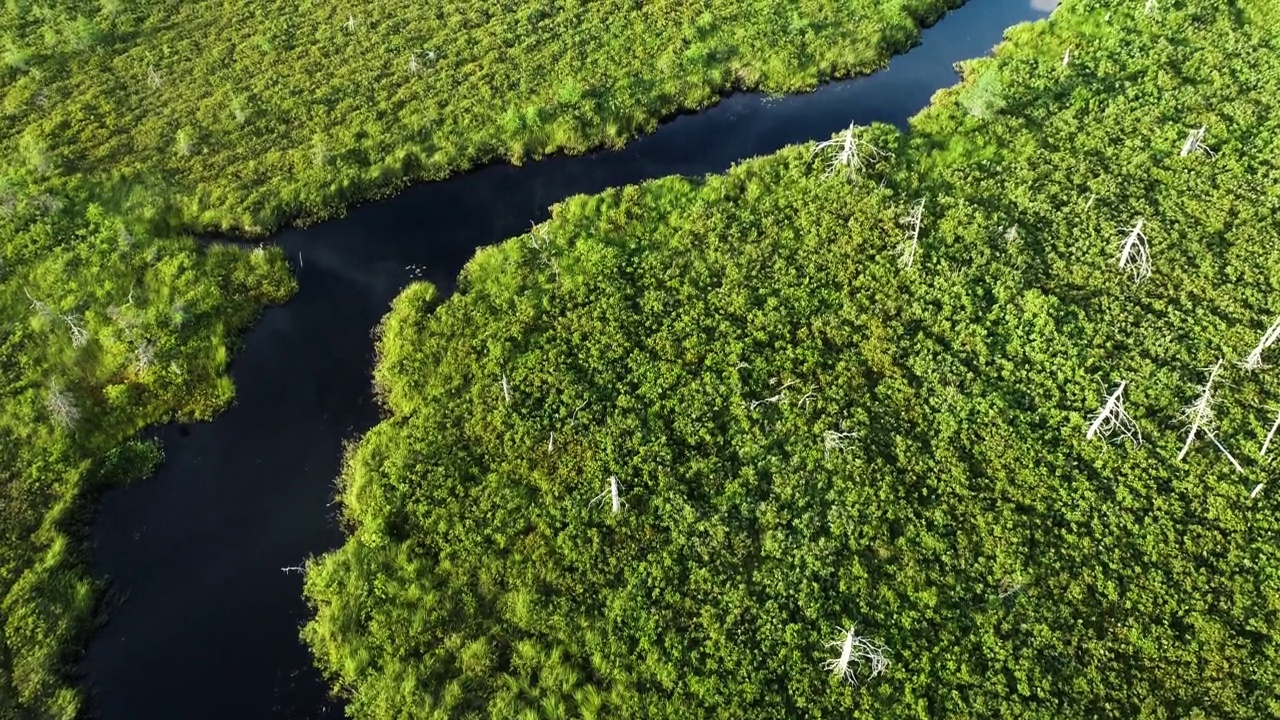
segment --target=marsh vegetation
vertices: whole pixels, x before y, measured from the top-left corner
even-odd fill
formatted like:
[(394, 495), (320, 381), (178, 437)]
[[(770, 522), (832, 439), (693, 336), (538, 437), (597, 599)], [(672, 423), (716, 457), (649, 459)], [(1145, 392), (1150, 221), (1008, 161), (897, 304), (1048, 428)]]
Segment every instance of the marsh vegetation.
[(758, 87), (781, 91), (811, 87), (821, 79), (871, 69), (917, 38), (918, 23), (936, 18), (947, 3), (934, 0), (779, 3), (567, 2), (437, 3), (429, 7), (377, 0), (339, 6), (182, 3), (158, 0), (142, 3), (9, 0), (0, 16), (0, 469), (0, 717), (75, 717), (84, 701), (65, 673), (88, 627), (99, 589), (84, 575), (81, 530), (94, 492), (149, 472), (163, 457), (158, 445), (136, 439), (142, 427), (174, 419), (206, 419), (234, 397), (225, 369), (235, 337), (263, 305), (282, 302), (295, 288), (280, 251), (194, 242), (190, 232), (264, 233), (287, 222), (331, 214), (350, 201), (390, 190), (410, 178), (434, 178), (496, 158), (522, 158), (622, 142), (677, 110), (699, 108), (733, 87)]
[(887, 127), (855, 128), (823, 148), (796, 147), (707, 178), (670, 178), (567, 201), (530, 234), (481, 251), (465, 269), (458, 293), (442, 302), (429, 284), (409, 287), (382, 324), (376, 382), (389, 415), (350, 451), (339, 494), (351, 535), (343, 548), (309, 564), (306, 587), (317, 613), (303, 633), (357, 717), (931, 718), (957, 709), (989, 717), (1265, 717), (1277, 714), (1280, 566), (1271, 443), (1280, 391), (1274, 347), (1280, 251), (1271, 222), (1280, 200), (1277, 7), (1199, 1), (1143, 3), (1068, 1), (1049, 21), (1015, 28), (993, 58), (965, 64), (965, 82), (937, 97), (904, 134)]

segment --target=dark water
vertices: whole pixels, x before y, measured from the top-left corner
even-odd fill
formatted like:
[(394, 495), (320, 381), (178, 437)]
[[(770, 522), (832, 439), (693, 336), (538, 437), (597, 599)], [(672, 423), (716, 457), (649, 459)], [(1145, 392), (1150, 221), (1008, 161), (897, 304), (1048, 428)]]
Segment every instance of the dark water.
[(286, 306), (269, 309), (248, 335), (232, 369), (239, 402), (211, 423), (161, 431), (168, 459), (154, 480), (108, 494), (93, 526), (93, 572), (109, 579), (123, 602), (112, 609), (109, 623), (91, 643), (84, 666), (91, 690), (93, 714), (105, 720), (239, 720), (341, 717), (341, 707), (328, 697), (297, 634), (307, 617), (299, 574), (281, 571), (341, 543), (330, 502), (343, 444), (373, 426), (380, 414), (369, 391), (373, 346), (370, 333), (401, 288), (418, 276), (447, 291), (476, 248), (522, 232), (548, 216), (548, 206), (571, 195), (673, 174), (701, 175), (791, 144), (826, 138), (852, 121), (904, 124), (938, 89), (955, 83), (954, 62), (986, 53), (1010, 24), (1044, 16), (1057, 0), (973, 0), (924, 34), (923, 44), (873, 76), (829, 85), (812, 94), (776, 99), (749, 94), (732, 96), (706, 112), (677, 118), (623, 150), (573, 158), (557, 157), (524, 167), (494, 166), (448, 181), (414, 187), (393, 198), (354, 209), (347, 217), (303, 230), (284, 231), (275, 240), (293, 260), (301, 290)]

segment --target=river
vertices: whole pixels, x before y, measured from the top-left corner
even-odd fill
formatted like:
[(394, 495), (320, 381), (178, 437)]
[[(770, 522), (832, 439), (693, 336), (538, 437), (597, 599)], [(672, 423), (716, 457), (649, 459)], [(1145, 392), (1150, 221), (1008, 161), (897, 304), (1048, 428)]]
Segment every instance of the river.
[(380, 413), (371, 391), (372, 331), (398, 292), (412, 279), (427, 279), (446, 293), (475, 249), (520, 233), (547, 217), (549, 206), (567, 197), (672, 174), (703, 175), (788, 145), (827, 138), (851, 122), (904, 124), (939, 89), (955, 83), (954, 62), (987, 53), (1010, 24), (1046, 16), (1057, 0), (972, 0), (925, 32), (921, 44), (874, 75), (825, 85), (814, 93), (776, 98), (747, 93), (730, 96), (706, 111), (676, 117), (623, 149), (575, 157), (554, 157), (519, 167), (495, 165), (442, 182), (417, 185), (391, 198), (356, 207), (347, 216), (309, 228), (285, 230), (273, 239), (290, 257), (301, 289), (285, 306), (268, 309), (246, 336), (232, 367), (238, 403), (210, 423), (160, 429), (167, 459), (154, 479), (106, 494), (92, 524), (92, 571), (113, 588), (109, 622), (92, 640), (82, 665), (91, 694), (91, 712), (104, 720), (239, 720), (342, 717), (342, 705), (330, 698), (297, 634), (309, 614), (301, 596), (302, 575), (284, 570), (337, 546), (343, 540), (331, 500), (344, 444), (372, 427)]

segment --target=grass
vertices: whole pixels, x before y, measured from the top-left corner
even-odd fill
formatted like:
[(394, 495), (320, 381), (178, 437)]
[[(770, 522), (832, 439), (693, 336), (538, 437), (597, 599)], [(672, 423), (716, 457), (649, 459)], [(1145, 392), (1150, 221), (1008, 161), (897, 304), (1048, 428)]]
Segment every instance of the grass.
[(91, 193), (44, 202), (43, 193), (11, 184), (4, 189), (12, 209), (0, 223), (0, 349), (0, 552), (0, 718), (72, 718), (82, 709), (83, 696), (65, 681), (65, 670), (93, 617), (98, 587), (84, 574), (81, 529), (90, 511), (88, 499), (98, 491), (149, 474), (163, 458), (159, 445), (136, 438), (143, 427), (172, 419), (208, 419), (232, 399), (233, 389), (224, 369), (236, 335), (264, 304), (280, 302), (292, 292), (293, 281), (279, 251), (262, 249), (250, 252), (226, 246), (200, 247), (190, 238), (154, 236), (86, 202)]
[[(1274, 32), (1280, 5), (1169, 0), (1147, 14), (1142, 3), (1069, 0), (1047, 21), (1015, 28), (993, 58), (966, 64), (963, 84), (939, 94), (904, 134), (879, 125), (856, 136), (884, 152), (852, 181), (800, 146), (705, 179), (671, 178), (566, 201), (533, 233), (481, 251), (466, 268), (458, 293), (442, 302), (428, 284), (406, 289), (382, 324), (376, 381), (389, 415), (350, 451), (340, 487), (349, 540), (308, 566), (306, 591), (317, 612), (303, 634), (356, 718), (839, 718), (971, 716), (1045, 718), (1253, 718), (1280, 715), (1280, 533), (1271, 457), (1258, 457), (1280, 396), (1278, 371), (1239, 366), (1279, 314), (1280, 252), (1270, 220), (1280, 203), (1280, 51)], [(1215, 437), (1242, 463), (1242, 473), (1203, 435), (1179, 463), (1187, 407), (1219, 359)], [(886, 671), (856, 687), (826, 670), (847, 631), (886, 651)], [(1122, 381), (1126, 408), (1146, 438), (1140, 447), (1085, 437), (1093, 414)], [(1151, 248), (1152, 275), (1139, 283), (1116, 263), (1122, 242), (1139, 218)], [(910, 269), (900, 263), (905, 218), (923, 197), (918, 251)], [(1214, 153), (1179, 157), (1186, 134), (1203, 125)], [(620, 511), (594, 503), (615, 476), (622, 486)]]
[(34, 172), (79, 174), (101, 183), (163, 187), (159, 216), (180, 229), (258, 234), (300, 217), (319, 217), (413, 179), (435, 179), (494, 159), (520, 161), (547, 153), (621, 144), (673, 112), (703, 107), (731, 88), (748, 87), (783, 92), (811, 89), (822, 79), (872, 70), (917, 40), (919, 23), (938, 16), (953, 0), (803, 0), (712, 0), (705, 2), (609, 0), (451, 0), (424, 5), (406, 0), (363, 0), (342, 4), (300, 1), (283, 13), (276, 3), (102, 2), (95, 7), (61, 0), (12, 0), (0, 21), (0, 48), (8, 47), (8, 64), (0, 67), (0, 162)]

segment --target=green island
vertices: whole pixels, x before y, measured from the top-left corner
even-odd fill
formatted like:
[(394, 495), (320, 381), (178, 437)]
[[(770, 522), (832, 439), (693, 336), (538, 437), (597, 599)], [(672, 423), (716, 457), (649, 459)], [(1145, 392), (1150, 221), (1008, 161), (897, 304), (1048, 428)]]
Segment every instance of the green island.
[(870, 71), (917, 40), (920, 26), (936, 19), (953, 0), (631, 2), (627, 0), (516, 0), (415, 4), (394, 0), (331, 4), (216, 3), (7, 0), (0, 14), (0, 409), (0, 718), (76, 718), (87, 709), (69, 673), (91, 626), (101, 588), (85, 574), (84, 524), (97, 491), (149, 474), (162, 459), (162, 448), (139, 438), (139, 430), (165, 421), (207, 419), (234, 399), (226, 365), (240, 333), (264, 306), (285, 301), (296, 288), (279, 250), (198, 242), (193, 232), (261, 236), (287, 223), (315, 220), (414, 180), (441, 178), (495, 158), (514, 160), (622, 143), (675, 111), (697, 109), (736, 88), (800, 91), (829, 78)]
[(339, 492), (350, 534), (344, 547), (309, 564), (305, 589), (317, 613), (303, 634), (357, 718), (1126, 718), (1262, 718), (1280, 714), (1280, 553), (1274, 447), (1266, 454), (1279, 402), (1280, 247), (1274, 222), (1280, 201), (1280, 4), (1269, 2), (1067, 0), (1049, 20), (1013, 28), (992, 59), (977, 60), (902, 133), (888, 127), (855, 128), (820, 147), (795, 147), (708, 178), (669, 178), (566, 201), (527, 235), (478, 252), (447, 300), (423, 283), (403, 292), (381, 326), (376, 383), (389, 415), (350, 450)]

